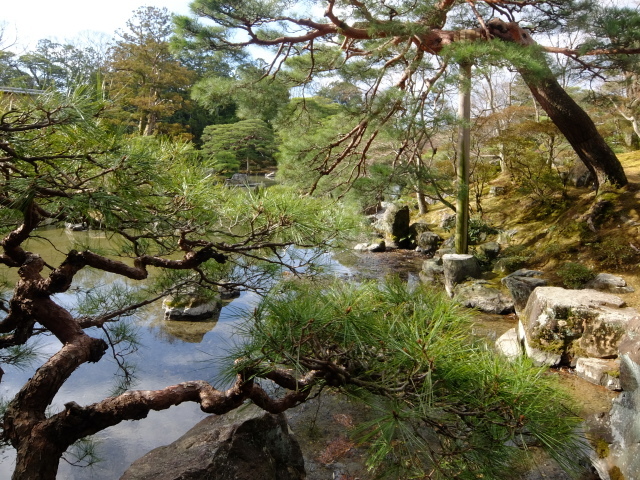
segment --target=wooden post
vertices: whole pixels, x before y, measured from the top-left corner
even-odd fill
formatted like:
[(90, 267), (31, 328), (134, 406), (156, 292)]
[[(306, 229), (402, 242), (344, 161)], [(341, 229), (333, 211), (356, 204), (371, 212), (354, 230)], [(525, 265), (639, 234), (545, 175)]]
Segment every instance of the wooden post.
[(457, 254), (468, 254), (468, 248), (469, 202), (469, 176), (471, 101), (471, 61), (465, 61), (460, 63), (459, 100), (459, 110), (458, 114), (460, 123), (458, 141), (457, 184), (458, 190), (456, 208), (456, 221), (455, 248)]

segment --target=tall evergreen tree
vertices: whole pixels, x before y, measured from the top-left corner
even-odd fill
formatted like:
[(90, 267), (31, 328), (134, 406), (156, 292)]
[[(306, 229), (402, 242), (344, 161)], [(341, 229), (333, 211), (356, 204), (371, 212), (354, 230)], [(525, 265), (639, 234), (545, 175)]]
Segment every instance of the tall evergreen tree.
[[(354, 142), (346, 142), (346, 148), (356, 151), (376, 136), (371, 119), (385, 121), (407, 112), (404, 96), (408, 88), (429, 89), (438, 69), (436, 55), (446, 62), (473, 61), (515, 65), (541, 105), (571, 143), (577, 154), (600, 181), (608, 180), (618, 185), (625, 185), (627, 180), (619, 161), (598, 132), (593, 122), (560, 86), (548, 66), (541, 47), (535, 44), (529, 31), (522, 28), (516, 20), (538, 32), (556, 32), (571, 25), (576, 18), (592, 11), (595, 2), (548, 0), (532, 2), (435, 0), (420, 2), (400, 0), (392, 3), (381, 1), (316, 0), (302, 4), (285, 1), (244, 1), (196, 0), (191, 7), (197, 16), (215, 23), (200, 23), (197, 19), (181, 17), (177, 19), (180, 31), (200, 42), (207, 42), (215, 48), (237, 48), (250, 45), (274, 50), (275, 58), (271, 64), (271, 74), (287, 68), (284, 61), (307, 64), (307, 75), (298, 79), (304, 84), (317, 75), (333, 71), (345, 74), (355, 70), (364, 74), (365, 112), (361, 126), (348, 134)], [(333, 146), (327, 154), (337, 160), (341, 156)], [(416, 75), (431, 68), (431, 76)], [(324, 13), (321, 19), (317, 14), (321, 8)]]
[(180, 63), (170, 51), (171, 17), (167, 10), (153, 7), (140, 7), (127, 23), (127, 30), (119, 32), (119, 38), (112, 49), (106, 85), (110, 96), (119, 108), (117, 119), (126, 125), (134, 126), (139, 134), (148, 136), (157, 133), (160, 124), (182, 107), (187, 94), (187, 90), (194, 80), (194, 73)]

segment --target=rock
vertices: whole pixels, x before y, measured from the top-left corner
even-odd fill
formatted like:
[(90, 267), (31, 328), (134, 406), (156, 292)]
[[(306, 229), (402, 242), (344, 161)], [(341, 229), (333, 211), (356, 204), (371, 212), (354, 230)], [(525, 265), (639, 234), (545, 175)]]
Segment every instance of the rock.
[(598, 273), (596, 277), (588, 282), (585, 286), (585, 288), (608, 292), (617, 294), (620, 293), (629, 293), (634, 292), (633, 287), (627, 285), (626, 281), (621, 277), (606, 273)]
[(491, 186), (489, 192), (491, 196), (500, 196), (505, 194), (506, 192), (506, 187), (502, 186)]
[(586, 167), (582, 161), (577, 161), (572, 169), (568, 172), (568, 182), (572, 185), (576, 187), (581, 188), (588, 187), (594, 183), (594, 179), (592, 174)]
[(547, 281), (541, 278), (536, 278), (543, 273), (539, 271), (520, 269), (501, 279), (501, 283), (509, 290), (510, 294), (514, 301), (514, 308), (518, 317), (524, 309), (531, 293), (535, 288), (547, 285)]
[(500, 252), (501, 248), (499, 243), (495, 242), (487, 242), (478, 246), (477, 248), (481, 254), (482, 254), (489, 260), (493, 260), (497, 258)]
[(518, 333), (514, 327), (506, 332), (496, 340), (495, 345), (497, 351), (508, 359), (511, 360), (515, 360), (523, 354), (523, 349), (518, 337)]
[(628, 323), (626, 331), (620, 342), (619, 349), (619, 356), (621, 361), (620, 372), (621, 385), (624, 391), (633, 391), (640, 390), (640, 317), (635, 317)]
[(603, 386), (611, 390), (621, 390), (619, 374), (620, 370), (620, 360), (611, 360), (592, 358), (579, 358), (576, 363), (575, 371), (577, 376), (597, 385)]
[(365, 252), (386, 252), (386, 244), (383, 240), (378, 242), (370, 243), (363, 243), (357, 244), (354, 248), (354, 250)]
[(455, 214), (447, 213), (442, 213), (440, 224), (439, 227), (447, 231), (451, 230), (455, 228), (456, 220), (456, 216)]
[(69, 231), (84, 231), (88, 230), (88, 224), (83, 222), (84, 223), (75, 223), (77, 224), (71, 223), (65, 223), (65, 229)]
[(422, 271), (425, 275), (430, 276), (439, 276), (444, 274), (444, 268), (442, 265), (442, 259), (429, 259), (424, 261), (422, 267)]
[(211, 415), (203, 420), (172, 444), (155, 449), (133, 463), (120, 480), (197, 480), (201, 479), (220, 480), (301, 480), (305, 478), (304, 460), (298, 443), (290, 433), (284, 414), (274, 415), (265, 412), (257, 407), (251, 405), (220, 416)]
[(473, 255), (465, 254), (445, 254), (442, 258), (443, 262), (445, 283), (445, 288), (450, 297), (454, 295), (454, 286), (468, 278), (478, 278), (481, 272), (477, 260)]
[(433, 258), (424, 261), (419, 276), (421, 282), (429, 284), (438, 282), (440, 283), (444, 274), (444, 269), (442, 265), (442, 258)]
[(473, 308), (485, 313), (504, 315), (514, 312), (514, 305), (512, 300), (498, 289), (490, 286), (488, 282), (482, 280), (469, 282), (461, 285), (457, 285), (454, 289), (458, 302), (468, 308)]
[(163, 300), (163, 307), (166, 319), (177, 320), (188, 320), (188, 321), (213, 319), (217, 320), (222, 306), (219, 297), (212, 300), (204, 300), (199, 297), (180, 296), (177, 300), (175, 297), (169, 296)]
[(628, 307), (618, 296), (593, 290), (567, 290), (557, 287), (537, 287), (532, 293), (520, 318), (522, 329), (519, 337), (524, 340), (527, 354), (533, 357), (537, 363), (541, 362), (550, 365), (569, 364), (574, 357), (606, 358), (615, 358), (618, 354), (618, 347), (630, 320), (636, 316), (638, 312)]
[(410, 212), (408, 206), (399, 206), (391, 203), (386, 209), (379, 220), (374, 223), (374, 228), (383, 234), (390, 244), (399, 248), (410, 248), (412, 244), (411, 232), (409, 227), (410, 223)]
[(423, 253), (428, 254), (432, 254), (437, 251), (438, 247), (442, 242), (442, 238), (437, 234), (433, 232), (422, 232), (417, 234), (415, 238), (415, 243), (421, 248)]
[(632, 392), (624, 391), (612, 402), (612, 408), (610, 412), (610, 421), (614, 442), (610, 445), (608, 463), (614, 468), (618, 469), (620, 474), (617, 478), (627, 480), (640, 480), (640, 389)]
[(456, 253), (455, 248), (447, 247), (442, 247), (436, 251), (433, 257), (434, 259), (438, 259), (441, 260), (444, 255), (449, 254), (454, 254)]
[(627, 330), (620, 343), (619, 349), (620, 359), (620, 381), (621, 387), (624, 391), (613, 401), (609, 417), (612, 441), (609, 449), (610, 453), (608, 460), (610, 467), (618, 468), (626, 480), (640, 480), (640, 462), (640, 317), (635, 317), (629, 322)]
[(430, 232), (431, 230), (429, 226), (430, 225), (424, 222), (420, 221), (418, 222), (412, 223), (410, 226), (410, 230), (413, 235), (417, 237), (420, 233)]
[(518, 338), (524, 347), (524, 350), (527, 356), (532, 360), (534, 364), (539, 366), (546, 365), (553, 367), (561, 365), (562, 359), (562, 354), (554, 351), (547, 351), (532, 347), (528, 341), (524, 324), (520, 320), (518, 323)]
[(218, 291), (221, 300), (225, 301), (234, 299), (239, 297), (241, 294), (240, 290), (231, 286), (228, 287), (223, 285), (218, 285)]
[(499, 274), (503, 275), (507, 275), (512, 273), (517, 270), (522, 268), (525, 263), (523, 257), (513, 256), (499, 258), (496, 262), (493, 267), (493, 271)]

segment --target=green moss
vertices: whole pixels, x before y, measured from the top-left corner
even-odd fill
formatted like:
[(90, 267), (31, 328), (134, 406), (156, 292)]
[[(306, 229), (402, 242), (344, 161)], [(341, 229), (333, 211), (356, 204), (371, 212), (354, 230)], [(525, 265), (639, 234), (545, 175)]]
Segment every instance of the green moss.
[(608, 457), (610, 453), (609, 446), (609, 445), (604, 439), (600, 438), (598, 438), (595, 443), (594, 448), (595, 451), (598, 457), (598, 458), (603, 459)]
[(625, 478), (618, 466), (614, 466), (608, 471), (611, 480), (625, 480)]
[(560, 267), (557, 272), (558, 275), (562, 280), (563, 285), (567, 288), (582, 288), (588, 282), (594, 278), (596, 274), (591, 268), (576, 262), (567, 262)]

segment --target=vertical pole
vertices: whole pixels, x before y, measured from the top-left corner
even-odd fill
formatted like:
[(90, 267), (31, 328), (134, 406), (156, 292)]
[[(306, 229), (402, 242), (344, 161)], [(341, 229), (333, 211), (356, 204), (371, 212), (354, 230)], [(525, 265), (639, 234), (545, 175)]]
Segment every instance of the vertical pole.
[(457, 180), (458, 191), (456, 209), (456, 222), (455, 245), (456, 253), (460, 254), (464, 254), (468, 253), (469, 196), (469, 166), (470, 148), (471, 92), (471, 61), (462, 61), (460, 65), (459, 94), (459, 112), (458, 112), (460, 124), (459, 128), (458, 145)]

